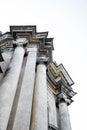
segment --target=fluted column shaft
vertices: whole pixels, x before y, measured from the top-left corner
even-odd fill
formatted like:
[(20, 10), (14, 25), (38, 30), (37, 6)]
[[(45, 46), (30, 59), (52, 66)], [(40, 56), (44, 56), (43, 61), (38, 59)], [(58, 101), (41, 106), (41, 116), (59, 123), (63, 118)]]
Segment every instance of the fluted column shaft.
[(33, 112), (31, 127), (31, 130), (46, 130), (48, 129), (47, 114), (47, 90), (46, 75), (46, 65), (42, 63), (41, 63), (37, 65), (37, 70), (36, 79), (35, 90), (34, 97)]
[(16, 90), (19, 77), (21, 69), (23, 58), (25, 52), (23, 47), (21, 46), (17, 46), (14, 51), (14, 52), (11, 62), (5, 75), (2, 82), (0, 89), (0, 129), (2, 130), (6, 130), (7, 127), (10, 114), (13, 102)]

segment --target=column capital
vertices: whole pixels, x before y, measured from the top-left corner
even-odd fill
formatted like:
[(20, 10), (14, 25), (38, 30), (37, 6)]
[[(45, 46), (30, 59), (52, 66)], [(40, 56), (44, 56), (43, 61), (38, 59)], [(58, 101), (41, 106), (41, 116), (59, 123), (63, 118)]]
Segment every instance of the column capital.
[(29, 41), (25, 38), (17, 38), (15, 42), (13, 39), (13, 45), (16, 46), (25, 46), (28, 42)]
[(68, 98), (66, 94), (62, 93), (61, 93), (57, 95), (56, 102), (57, 107), (59, 104), (59, 103), (64, 102), (68, 105), (69, 105), (74, 101), (70, 98)]
[(37, 57), (37, 64), (47, 64), (49, 57), (44, 56), (41, 56)]

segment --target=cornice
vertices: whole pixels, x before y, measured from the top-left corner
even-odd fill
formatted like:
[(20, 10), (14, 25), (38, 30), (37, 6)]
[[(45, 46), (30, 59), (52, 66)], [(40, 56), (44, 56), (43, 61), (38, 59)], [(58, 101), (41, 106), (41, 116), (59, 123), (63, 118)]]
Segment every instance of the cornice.
[[(56, 92), (58, 89), (58, 93), (64, 92), (62, 93), (64, 93), (70, 98), (72, 98), (76, 93), (76, 91), (75, 93), (71, 87), (72, 84), (70, 84), (70, 80), (68, 81), (69, 78), (65, 77), (67, 76), (63, 74), (66, 74), (64, 73), (62, 68), (63, 66), (63, 64), (61, 68), (60, 65), (56, 67), (55, 64), (51, 63), (48, 65), (47, 72), (47, 80), (51, 85), (52, 86), (51, 89), (53, 86), (53, 90), (54, 88)], [(58, 69), (59, 66), (59, 71)], [(64, 70), (65, 72), (65, 67)]]
[(52, 82), (47, 78), (47, 85), (49, 89), (50, 89), (53, 94), (57, 95), (59, 93), (58, 90)]
[(23, 25), (19, 26), (15, 25), (17, 26), (10, 26), (10, 31), (13, 35), (14, 32), (25, 32), (36, 33), (36, 25), (30, 25), (32, 26), (28, 25), (27, 26)]
[(0, 46), (5, 42), (8, 40), (13, 40), (13, 37), (11, 33), (9, 32), (7, 32), (1, 35), (0, 36)]
[(71, 98), (75, 95), (76, 95), (76, 92), (73, 91), (72, 88), (67, 85), (62, 78), (59, 78), (59, 81), (56, 82), (54, 79), (50, 79), (48, 75), (47, 81), (49, 82), (49, 83), (51, 87), (51, 89), (55, 92), (53, 93), (58, 92), (55, 94), (61, 93), (59, 92), (63, 92), (67, 94), (67, 96)]
[(30, 44), (33, 45), (34, 45), (38, 47), (38, 56), (40, 60), (42, 56), (43, 57), (47, 57), (48, 61), (47, 61), (48, 63), (52, 62), (52, 58), (53, 42), (53, 38), (48, 38), (48, 32), (38, 32), (37, 33), (35, 24), (34, 26), (26, 26), (22, 25), (24, 26), (10, 26), (10, 32), (6, 32), (6, 33), (0, 35), (0, 43), (1, 49), (5, 47), (2, 46), (10, 46), (9, 44), (10, 42), (13, 46), (13, 40), (15, 41), (19, 38), (26, 38), (28, 41), (27, 48)]
[(70, 76), (63, 65), (64, 64), (60, 64), (58, 65), (54, 62), (53, 62), (49, 64), (49, 67), (48, 67), (52, 74), (55, 78), (56, 79), (60, 74), (62, 76), (65, 81), (66, 81), (69, 86), (72, 86), (74, 83)]

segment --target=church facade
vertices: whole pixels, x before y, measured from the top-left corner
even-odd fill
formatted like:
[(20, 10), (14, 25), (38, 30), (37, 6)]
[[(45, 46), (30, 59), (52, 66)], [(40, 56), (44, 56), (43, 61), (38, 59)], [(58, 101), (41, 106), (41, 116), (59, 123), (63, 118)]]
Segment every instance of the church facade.
[(69, 117), (68, 106), (73, 102), (72, 98), (76, 93), (73, 91), (72, 86), (74, 83), (70, 76), (64, 67), (63, 64), (59, 64), (59, 65), (55, 62), (53, 61), (52, 52), (54, 50), (53, 45), (53, 38), (48, 38), (48, 32), (37, 32), (36, 30), (36, 26), (10, 26), (10, 31), (5, 33), (4, 34), (0, 33), (0, 130), (71, 130), (70, 118)]

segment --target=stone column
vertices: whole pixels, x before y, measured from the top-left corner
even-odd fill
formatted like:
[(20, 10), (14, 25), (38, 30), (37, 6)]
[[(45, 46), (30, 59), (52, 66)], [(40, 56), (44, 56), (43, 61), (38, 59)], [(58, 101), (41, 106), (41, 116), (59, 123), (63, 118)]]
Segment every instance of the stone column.
[(11, 62), (3, 79), (2, 83), (0, 87), (0, 130), (6, 130), (7, 128), (8, 123), (11, 110), (15, 94), (16, 90), (19, 77), (21, 69), (23, 58), (25, 52), (23, 46), (21, 45), (23, 45), (25, 41), (22, 39), (18, 39), (16, 42), (17, 46), (14, 51), (13, 56)]
[(47, 90), (46, 75), (46, 65), (43, 63), (39, 63), (37, 66), (36, 82), (35, 87), (34, 100), (33, 109), (32, 118), (31, 125), (31, 129), (29, 130), (48, 130), (48, 126), (47, 117), (48, 119), (47, 114)]
[(3, 78), (3, 76), (4, 76), (7, 69), (10, 63), (10, 61), (13, 55), (13, 51), (9, 50), (9, 51), (5, 49), (3, 53), (2, 54), (4, 61), (0, 64), (1, 70), (2, 68), (2, 73), (0, 73), (0, 85), (1, 83), (1, 82)]
[(35, 70), (36, 64), (37, 48), (35, 47), (31, 48), (28, 48), (29, 53), (28, 54), (27, 61), (25, 69), (23, 81), (20, 94), (19, 101), (16, 114), (15, 117), (13, 128), (12, 130), (29, 130), (30, 126), (31, 112), (32, 114), (31, 109), (32, 111), (33, 94), (34, 87), (35, 77)]
[(60, 123), (59, 121), (60, 129), (61, 130), (71, 130), (71, 127), (69, 115), (68, 108), (67, 104), (70, 104), (70, 100), (68, 99), (67, 98), (62, 92), (58, 97), (58, 104), (59, 110), (59, 114), (60, 118), (59, 116)]

